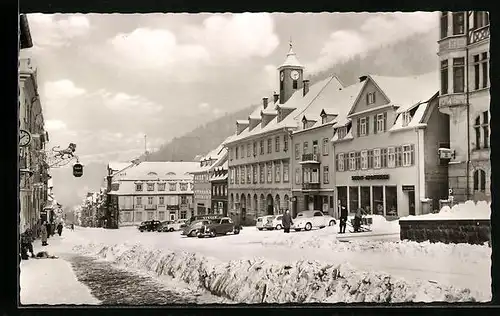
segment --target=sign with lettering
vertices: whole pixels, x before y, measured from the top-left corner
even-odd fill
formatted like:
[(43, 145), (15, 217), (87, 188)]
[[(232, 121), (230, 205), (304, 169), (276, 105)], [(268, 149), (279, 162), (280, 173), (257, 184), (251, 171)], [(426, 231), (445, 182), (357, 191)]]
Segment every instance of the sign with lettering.
[(415, 191), (415, 186), (413, 185), (403, 185), (402, 188), (403, 191)]
[(167, 205), (167, 210), (179, 210), (179, 205)]
[(378, 174), (380, 175), (375, 175), (357, 176), (352, 176), (352, 180), (356, 181), (357, 180), (387, 180), (389, 179), (389, 175), (387, 174)]
[(83, 165), (82, 165), (78, 163), (73, 166), (73, 173), (74, 177), (81, 177), (83, 174)]

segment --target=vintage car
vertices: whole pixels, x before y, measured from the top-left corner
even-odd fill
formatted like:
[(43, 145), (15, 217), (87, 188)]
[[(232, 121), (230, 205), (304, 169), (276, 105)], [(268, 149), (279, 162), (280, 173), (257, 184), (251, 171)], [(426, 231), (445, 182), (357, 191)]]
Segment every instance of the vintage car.
[(174, 231), (178, 231), (182, 229), (186, 226), (186, 220), (184, 219), (179, 219), (175, 221), (172, 221), (168, 224), (166, 226), (166, 231), (172, 232)]
[(141, 222), (142, 223), (138, 226), (138, 230), (141, 232), (148, 231), (156, 231), (161, 223), (160, 221), (156, 220), (149, 220), (151, 221), (147, 221)]
[(215, 237), (218, 235), (224, 235), (228, 233), (239, 234), (240, 230), (229, 217), (224, 217), (220, 219), (215, 219), (209, 220), (209, 222), (202, 225), (198, 232), (198, 237), (201, 238), (208, 236), (211, 237)]
[(264, 216), (257, 218), (257, 222), (256, 225), (257, 229), (261, 231), (264, 229), (268, 230), (272, 230), (276, 229), (278, 230), (282, 229), (282, 219), (283, 215), (276, 215), (278, 216), (272, 215), (266, 215), (268, 216)]
[(193, 237), (197, 236), (199, 231), (203, 225), (209, 224), (211, 220), (205, 219), (200, 219), (202, 220), (197, 220), (193, 221), (190, 225), (186, 225), (183, 229), (180, 235), (184, 235), (188, 237)]
[(174, 221), (168, 220), (164, 221), (162, 221), (158, 227), (157, 230), (159, 232), (167, 232), (168, 230), (167, 224), (168, 225), (170, 224)]
[(336, 220), (332, 216), (323, 214), (323, 212), (316, 210), (310, 211), (304, 211), (299, 213), (296, 218), (292, 220), (293, 224), (292, 228), (298, 231), (303, 229), (307, 231), (311, 230), (313, 228), (323, 228), (327, 226), (332, 226), (336, 224)]

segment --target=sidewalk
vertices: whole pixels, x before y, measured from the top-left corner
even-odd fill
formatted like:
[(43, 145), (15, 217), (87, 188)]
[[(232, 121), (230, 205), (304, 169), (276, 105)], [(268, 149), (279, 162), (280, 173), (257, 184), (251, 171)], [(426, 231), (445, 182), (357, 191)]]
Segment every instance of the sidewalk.
[[(100, 304), (99, 300), (92, 296), (88, 287), (78, 281), (73, 271), (70, 263), (60, 258), (56, 259), (35, 259), (31, 258), (28, 260), (22, 260), (20, 264), (20, 303), (24, 305), (31, 304)], [(48, 246), (42, 247), (40, 239), (33, 242), (33, 246), (35, 254), (41, 251), (46, 251), (51, 255), (61, 256), (59, 254), (64, 252), (68, 252), (71, 246), (68, 240), (65, 244), (65, 237), (74, 233), (66, 229), (61, 237), (56, 234), (48, 239)]]

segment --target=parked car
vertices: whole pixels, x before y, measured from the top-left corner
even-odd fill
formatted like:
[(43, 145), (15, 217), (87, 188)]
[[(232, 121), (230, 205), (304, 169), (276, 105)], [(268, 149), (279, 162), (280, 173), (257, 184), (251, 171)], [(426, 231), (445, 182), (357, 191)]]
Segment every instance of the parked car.
[(168, 230), (167, 224), (168, 225), (170, 224), (174, 221), (168, 220), (164, 221), (162, 221), (158, 227), (157, 230), (159, 232), (167, 232)]
[(182, 229), (181, 235), (184, 235), (188, 237), (193, 237), (197, 236), (199, 231), (203, 225), (206, 225), (210, 223), (210, 220), (204, 219), (200, 220), (197, 220), (193, 221), (190, 225), (186, 225), (183, 230)]
[(276, 215), (278, 216), (272, 215), (266, 215), (268, 216), (264, 216), (257, 218), (257, 221), (256, 226), (258, 230), (264, 230), (262, 229), (271, 230), (277, 229), (278, 230), (282, 229), (282, 215)]
[(190, 225), (191, 224), (195, 221), (200, 220), (204, 220), (204, 219), (208, 220), (215, 219), (219, 219), (225, 216), (218, 214), (205, 214), (203, 215), (194, 215), (188, 219), (186, 221), (186, 225)]
[(156, 231), (161, 222), (157, 220), (151, 220), (149, 221), (145, 221), (140, 224), (138, 228), (140, 232), (149, 231)]
[(211, 220), (207, 223), (204, 223), (201, 227), (198, 232), (198, 237), (201, 238), (208, 236), (212, 237), (216, 237), (218, 235), (224, 235), (228, 233), (239, 234), (240, 230), (229, 217), (223, 217), (225, 218)]
[(304, 229), (307, 231), (311, 230), (313, 228), (323, 228), (327, 226), (332, 226), (336, 224), (336, 220), (332, 216), (323, 214), (323, 212), (316, 210), (311, 211), (304, 211), (299, 213), (295, 219), (293, 219), (293, 228), (297, 231)]
[(186, 220), (184, 219), (178, 219), (178, 220), (171, 222), (170, 223), (166, 225), (166, 231), (172, 232), (174, 231), (178, 231), (182, 229), (186, 226)]

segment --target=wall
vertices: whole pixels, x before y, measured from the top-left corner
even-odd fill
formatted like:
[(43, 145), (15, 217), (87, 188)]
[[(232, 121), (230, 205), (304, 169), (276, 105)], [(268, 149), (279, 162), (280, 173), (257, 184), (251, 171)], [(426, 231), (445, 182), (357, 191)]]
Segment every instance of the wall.
[(491, 231), (490, 220), (430, 220), (408, 221), (400, 220), (400, 236), (401, 240), (409, 240), (419, 242), (428, 241), (432, 242), (453, 243), (483, 244), (490, 241), (491, 237)]
[[(359, 95), (359, 98), (357, 102), (353, 107), (353, 113), (364, 111), (373, 108), (381, 106), (389, 103), (389, 100), (387, 100), (376, 86), (371, 79), (367, 79), (365, 85)], [(367, 105), (366, 102), (367, 94), (375, 91), (375, 103)]]

